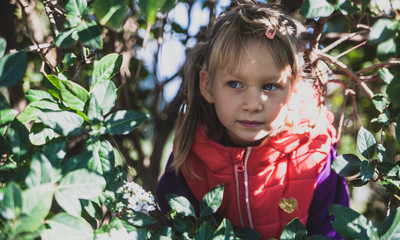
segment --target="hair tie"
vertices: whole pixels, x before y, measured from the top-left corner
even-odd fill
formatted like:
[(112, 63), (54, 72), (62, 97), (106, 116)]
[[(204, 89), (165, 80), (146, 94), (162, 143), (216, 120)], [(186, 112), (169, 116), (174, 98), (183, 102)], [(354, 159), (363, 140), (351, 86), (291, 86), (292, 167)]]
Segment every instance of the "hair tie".
[(265, 34), (267, 38), (272, 39), (273, 39), (276, 33), (276, 27), (277, 26), (273, 25), (273, 32), (272, 29), (271, 30), (270, 26), (268, 26), (266, 31)]

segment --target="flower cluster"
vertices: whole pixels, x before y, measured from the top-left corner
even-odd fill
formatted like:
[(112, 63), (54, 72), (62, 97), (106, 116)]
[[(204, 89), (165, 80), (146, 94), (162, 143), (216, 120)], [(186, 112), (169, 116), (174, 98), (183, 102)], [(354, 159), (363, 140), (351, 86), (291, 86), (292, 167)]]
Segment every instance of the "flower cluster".
[(118, 230), (114, 228), (112, 229), (111, 229), (109, 233), (96, 234), (95, 240), (116, 240), (114, 239), (123, 240), (128, 240), (137, 239), (137, 232), (133, 231), (129, 233), (128, 233), (126, 229), (124, 228)]
[[(127, 204), (126, 208), (131, 210), (135, 212), (142, 212), (146, 213), (155, 210), (155, 203), (154, 196), (150, 193), (152, 192), (147, 192), (138, 184), (134, 182), (126, 182), (124, 185), (117, 190), (117, 193), (121, 193), (123, 199), (127, 200)], [(117, 206), (118, 209), (123, 209), (124, 206), (120, 203)]]

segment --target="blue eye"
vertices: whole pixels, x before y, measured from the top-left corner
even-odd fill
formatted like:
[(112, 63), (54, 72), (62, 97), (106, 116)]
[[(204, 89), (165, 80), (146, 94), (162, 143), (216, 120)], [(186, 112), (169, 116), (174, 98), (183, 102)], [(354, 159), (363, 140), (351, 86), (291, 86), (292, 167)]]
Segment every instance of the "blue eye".
[(269, 91), (273, 91), (277, 89), (277, 87), (272, 84), (265, 84), (263, 87), (263, 89)]
[(230, 87), (235, 88), (241, 88), (242, 87), (241, 83), (240, 83), (236, 81), (230, 81), (229, 84)]

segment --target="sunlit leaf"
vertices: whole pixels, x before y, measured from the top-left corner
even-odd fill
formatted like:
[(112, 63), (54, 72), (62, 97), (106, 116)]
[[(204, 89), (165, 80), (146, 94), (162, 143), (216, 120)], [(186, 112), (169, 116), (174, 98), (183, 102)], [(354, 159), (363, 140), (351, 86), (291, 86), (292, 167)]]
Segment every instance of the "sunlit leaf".
[(16, 183), (12, 182), (10, 182), (5, 189), (4, 192), (3, 198), (1, 202), (0, 214), (3, 218), (8, 219), (14, 219), (21, 213), (22, 205), (22, 193), (21, 189)]
[(385, 18), (381, 18), (376, 21), (373, 25), (369, 34), (369, 41), (372, 43), (378, 43), (383, 42), (393, 37), (398, 29), (399, 25), (399, 22), (397, 21)]
[(136, 226), (140, 227), (149, 225), (157, 223), (156, 222), (156, 220), (148, 214), (140, 212), (133, 212), (133, 213), (129, 215), (128, 222), (135, 226)]
[(397, 208), (397, 209), (389, 214), (385, 219), (380, 230), (381, 240), (398, 239), (400, 239), (400, 208)]
[(83, 14), (87, 7), (87, 0), (64, 0), (64, 5), (65, 9), (68, 13), (79, 17)]
[(363, 156), (368, 159), (371, 159), (375, 152), (376, 146), (376, 141), (373, 135), (367, 130), (363, 127), (361, 126), (358, 132), (357, 139), (357, 145), (358, 149)]
[(336, 172), (341, 176), (345, 177), (352, 176), (360, 172), (361, 165), (361, 161), (356, 155), (352, 154), (344, 154), (337, 157), (332, 164), (332, 169)]
[(329, 16), (333, 13), (334, 9), (334, 8), (328, 1), (324, 0), (306, 0), (303, 4), (300, 9), (300, 14), (307, 18), (325, 17)]
[(41, 90), (39, 90), (29, 89), (26, 94), (25, 96), (30, 103), (40, 100), (45, 99), (53, 99), (51, 94), (45, 91)]
[(56, 135), (53, 129), (47, 127), (43, 124), (38, 122), (32, 125), (31, 130), (29, 133), (29, 138), (32, 144), (35, 145), (42, 145), (54, 138)]
[(376, 238), (373, 238), (377, 231), (376, 228), (370, 225), (365, 217), (357, 212), (351, 209), (341, 205), (333, 204), (329, 206), (329, 213), (334, 215), (335, 219), (332, 225), (335, 230), (345, 239), (363, 239), (367, 240), (372, 239), (377, 239), (377, 235)]
[(57, 103), (52, 100), (48, 99), (44, 99), (36, 101), (35, 101), (29, 104), (25, 108), (21, 114), (16, 118), (23, 123), (26, 123), (30, 121), (35, 121), (37, 120), (39, 115), (40, 115), (44, 112), (53, 111), (59, 111), (61, 110)]
[(89, 98), (89, 94), (86, 89), (81, 86), (75, 82), (69, 81), (60, 80), (59, 83), (60, 88), (61, 98), (66, 104), (69, 107), (75, 110), (83, 111), (86, 103)]
[(203, 198), (200, 204), (200, 217), (208, 216), (209, 215), (213, 214), (217, 211), (221, 204), (223, 196), (224, 189), (224, 185), (218, 185), (208, 192)]
[(217, 229), (214, 233), (214, 237), (211, 239), (221, 240), (230, 239), (234, 239), (235, 235), (234, 234), (233, 227), (231, 223), (228, 219), (224, 218), (221, 223)]
[(8, 109), (4, 109), (0, 110), (0, 135), (4, 135), (6, 132), (7, 128), (11, 123), (15, 117), (18, 113), (18, 111), (10, 108)]
[(54, 190), (55, 188), (53, 184), (44, 184), (30, 188), (22, 192), (23, 201), (22, 214), (26, 215), (19, 218), (16, 224), (16, 232), (32, 232), (38, 229), (44, 222), (45, 217), (47, 216), (50, 210), (52, 204)]
[(363, 182), (367, 182), (371, 179), (374, 174), (375, 170), (375, 166), (374, 163), (367, 160), (365, 160), (361, 162), (361, 166), (360, 170), (361, 174), (361, 179)]
[(122, 22), (127, 15), (128, 9), (127, 5), (125, 0), (110, 0), (106, 1), (96, 0), (93, 4), (93, 8), (95, 15), (99, 20), (100, 24), (103, 25), (107, 26), (115, 30), (121, 28)]
[[(99, 105), (95, 105), (95, 103), (92, 107), (92, 103), (89, 107), (89, 112), (92, 111), (99, 112), (100, 115), (103, 116), (110, 112), (113, 107), (114, 107), (116, 99), (116, 88), (113, 82), (111, 81), (100, 81), (92, 88), (90, 93), (90, 97), (96, 99), (96, 103), (100, 104)], [(97, 110), (93, 110), (94, 107)]]
[(183, 215), (184, 216), (195, 216), (195, 212), (194, 208), (186, 197), (180, 196), (173, 194), (168, 194), (164, 197), (166, 197), (167, 201), (171, 208), (175, 210), (178, 213)]
[(305, 227), (301, 221), (297, 218), (295, 218), (286, 225), (280, 237), (281, 240), (304, 239), (308, 238), (307, 237), (307, 231)]
[(44, 231), (41, 236), (43, 240), (57, 239), (62, 240), (87, 240), (93, 238), (93, 230), (89, 223), (82, 218), (65, 213), (59, 213), (46, 221), (46, 222), (50, 228)]
[(387, 68), (382, 68), (384, 69), (378, 70), (378, 73), (381, 78), (385, 83), (390, 84), (394, 77), (391, 73)]
[(113, 113), (106, 118), (104, 122), (104, 126), (106, 127), (106, 133), (108, 133), (118, 135), (123, 135), (127, 134), (133, 130), (136, 126), (140, 124), (146, 119), (147, 119), (147, 115), (133, 110), (121, 110), (114, 113)]
[(69, 48), (73, 46), (79, 38), (77, 28), (70, 28), (72, 29), (62, 31), (60, 32), (55, 41), (56, 46), (62, 48)]
[(54, 181), (54, 176), (51, 163), (50, 162), (45, 155), (39, 152), (35, 152), (35, 153), (32, 158), (30, 165), (30, 169), (25, 180), (26, 185), (29, 187), (33, 187), (38, 186), (42, 184), (50, 183)]
[(28, 153), (30, 145), (29, 134), (28, 130), (27, 129), (21, 122), (16, 119), (14, 119), (11, 124), (7, 132), (8, 138), (10, 140), (12, 151), (14, 155), (14, 159), (18, 161), (20, 161), (24, 155)]
[(377, 48), (377, 55), (379, 59), (383, 61), (384, 60), (391, 58), (389, 57), (393, 57), (397, 56), (398, 52), (399, 44), (399, 39), (394, 37), (379, 43), (378, 47)]
[(0, 86), (8, 87), (13, 85), (17, 83), (25, 74), (27, 66), (27, 54), (23, 51), (19, 51), (19, 52), (8, 54), (0, 58)]
[(387, 107), (389, 104), (389, 102), (383, 94), (377, 94), (373, 97), (372, 101), (375, 107), (379, 112), (383, 112)]
[(6, 49), (6, 40), (4, 38), (0, 37), (0, 58), (3, 57)]
[(115, 159), (112, 144), (106, 139), (100, 138), (96, 139), (92, 137), (87, 142), (85, 146), (88, 150), (92, 152), (92, 156), (88, 162), (88, 167), (89, 169), (98, 173), (108, 178), (113, 173), (115, 163)]
[(38, 117), (44, 124), (63, 136), (75, 136), (81, 134), (83, 130), (82, 125), (84, 121), (78, 114), (72, 112), (64, 111), (56, 111), (52, 112), (45, 112), (38, 116)]
[(90, 48), (95, 49), (102, 49), (103, 45), (102, 32), (102, 30), (95, 21), (91, 20), (91, 21), (81, 23), (78, 28), (78, 33), (79, 39), (82, 43), (84, 45)]
[[(388, 86), (386, 90), (386, 94), (387, 93), (392, 104), (396, 107), (400, 107), (400, 93), (399, 95), (400, 89), (400, 76), (398, 75), (394, 77), (394, 78)], [(397, 136), (399, 136), (398, 134)]]
[(109, 80), (118, 73), (122, 64), (122, 55), (119, 55), (115, 53), (113, 53), (107, 55), (100, 60), (94, 68), (92, 76), (92, 80), (91, 89), (98, 83), (102, 81)]

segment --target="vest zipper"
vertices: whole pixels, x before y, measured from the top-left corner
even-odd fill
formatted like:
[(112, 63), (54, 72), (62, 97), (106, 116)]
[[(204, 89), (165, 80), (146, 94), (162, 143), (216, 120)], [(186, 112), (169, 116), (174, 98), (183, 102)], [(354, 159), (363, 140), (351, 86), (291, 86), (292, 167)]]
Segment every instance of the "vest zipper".
[(254, 228), (253, 225), (250, 209), (248, 183), (247, 163), (251, 151), (251, 147), (247, 147), (244, 158), (235, 164), (235, 177), (237, 189), (237, 195), (238, 209), (242, 228), (248, 227)]

